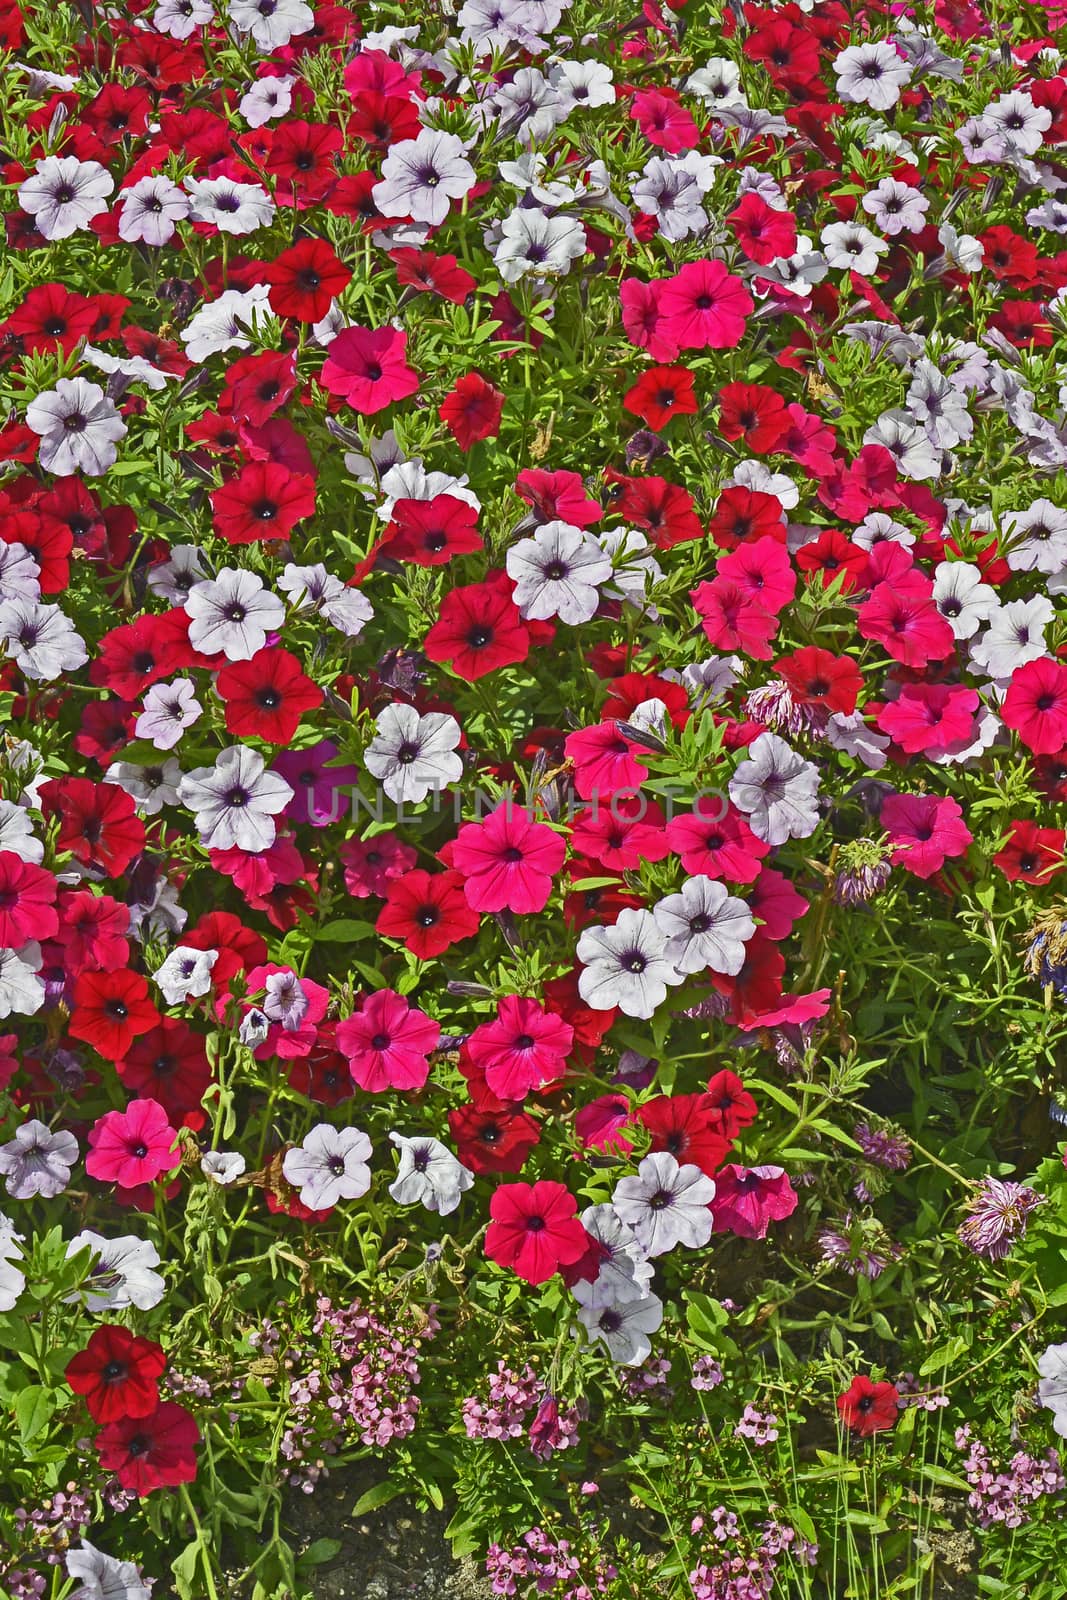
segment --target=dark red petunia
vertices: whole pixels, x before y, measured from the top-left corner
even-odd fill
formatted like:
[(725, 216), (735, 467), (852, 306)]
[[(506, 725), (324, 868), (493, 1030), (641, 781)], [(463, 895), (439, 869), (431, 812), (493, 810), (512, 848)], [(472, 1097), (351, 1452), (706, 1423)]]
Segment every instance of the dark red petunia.
[(159, 1013), (149, 997), (147, 981), (142, 974), (127, 970), (117, 970), (110, 973), (84, 972), (77, 978), (74, 988), (72, 1015), (68, 1026), (71, 1036), (88, 1044), (105, 1059), (116, 1062), (128, 1056), (135, 1039), (160, 1023)]
[(57, 849), (71, 851), (78, 860), (97, 867), (112, 878), (121, 876), (145, 846), (145, 825), (136, 814), (136, 803), (126, 791), (114, 784), (75, 777), (65, 777), (44, 782), (39, 789), (42, 810), (46, 816), (60, 818)]
[(116, 1064), (117, 1075), (126, 1088), (141, 1097), (153, 1099), (161, 1105), (174, 1126), (202, 1127), (205, 1119), (200, 1107), (204, 1095), (213, 1079), (204, 1038), (181, 1019), (164, 1016), (149, 1031), (141, 1035)]
[(161, 1346), (149, 1339), (135, 1336), (124, 1326), (106, 1324), (93, 1331), (86, 1347), (68, 1363), (65, 1374), (69, 1387), (84, 1399), (93, 1421), (106, 1424), (125, 1419), (138, 1419), (153, 1415), (159, 1404), (158, 1380), (166, 1368), (166, 1356)]
[(188, 616), (179, 608), (162, 616), (144, 615), (135, 622), (114, 628), (101, 639), (89, 673), (92, 685), (108, 688), (125, 700), (135, 701), (153, 684), (192, 664), (196, 657), (188, 642)]
[(455, 256), (438, 254), (404, 247), (390, 252), (390, 258), (396, 266), (398, 283), (403, 286), (435, 294), (456, 304), (462, 304), (477, 287), (477, 280), (460, 266)]
[(438, 414), (463, 450), (469, 450), (474, 443), (495, 436), (499, 433), (505, 397), (503, 393), (485, 380), (479, 372), (472, 372), (458, 379), (438, 410)]
[(270, 462), (250, 462), (211, 495), (216, 531), (232, 545), (244, 545), (266, 540), (287, 539), (295, 524), (312, 515), (315, 509), (315, 481), (307, 474), (290, 472), (286, 467)]
[(308, 238), (301, 240), (283, 252), (264, 270), (263, 279), (270, 287), (269, 303), (277, 315), (314, 324), (325, 317), (335, 297), (341, 293), (351, 280), (353, 270), (340, 261), (332, 247), (324, 239)]
[(240, 737), (255, 737), (271, 743), (287, 745), (294, 735), (304, 713), (322, 704), (323, 692), (304, 672), (296, 656), (281, 647), (263, 647), (248, 661), (228, 663), (217, 675), (216, 690), (225, 704), (226, 730)]
[(723, 438), (731, 441), (743, 438), (747, 448), (759, 453), (771, 452), (782, 444), (789, 425), (789, 417), (785, 402), (775, 389), (765, 385), (736, 382), (725, 385), (719, 392), (720, 407), (718, 428)]
[(90, 336), (96, 314), (93, 302), (60, 283), (47, 283), (32, 288), (0, 328), (0, 332), (16, 336), (26, 354), (47, 353), (59, 350), (68, 356), (80, 341)]
[(757, 1105), (752, 1096), (746, 1091), (742, 1082), (733, 1072), (725, 1069), (711, 1076), (707, 1088), (708, 1097), (716, 1113), (723, 1135), (733, 1141), (743, 1129), (751, 1124), (757, 1116)]
[(298, 119), (286, 119), (272, 132), (266, 166), (268, 171), (277, 181), (277, 197), (302, 209), (313, 200), (322, 200), (338, 177), (337, 159), (345, 146), (340, 130), (328, 124), (311, 123)]
[(226, 375), (226, 384), (219, 400), (220, 408), (241, 422), (257, 427), (265, 425), (294, 393), (297, 380), (295, 358), (291, 352), (266, 351), (244, 357), (229, 368)]
[(485, 1092), (477, 1101), (462, 1105), (448, 1112), (449, 1129), (460, 1161), (475, 1173), (518, 1173), (532, 1150), (540, 1141), (540, 1132), (536, 1120), (527, 1113), (497, 1100)]
[(421, 125), (416, 107), (405, 95), (385, 94), (372, 90), (364, 90), (355, 99), (353, 109), (347, 123), (347, 134), (376, 150), (387, 151), (391, 145), (418, 137)]
[(1020, 880), (1033, 884), (1047, 883), (1050, 878), (1064, 869), (1065, 833), (1063, 829), (1038, 827), (1032, 821), (1016, 820), (1010, 823), (1010, 832), (1007, 841), (993, 857), (993, 862), (1010, 882)]
[(837, 1409), (845, 1426), (851, 1431), (865, 1438), (879, 1431), (894, 1428), (899, 1417), (899, 1392), (894, 1384), (886, 1382), (873, 1382), (864, 1375), (856, 1375), (847, 1390), (836, 1399)]
[(151, 1414), (137, 1418), (124, 1418), (103, 1428), (94, 1441), (103, 1469), (116, 1474), (122, 1488), (142, 1497), (161, 1487), (170, 1487), (194, 1481), (196, 1474), (195, 1446), (200, 1442), (200, 1432), (191, 1413), (176, 1403), (163, 1400)]
[(831, 652), (816, 646), (804, 646), (774, 664), (778, 675), (788, 684), (794, 700), (798, 704), (819, 706), (830, 712), (849, 714), (855, 710), (859, 692), (863, 686), (863, 676), (855, 662), (849, 657), (838, 657)]

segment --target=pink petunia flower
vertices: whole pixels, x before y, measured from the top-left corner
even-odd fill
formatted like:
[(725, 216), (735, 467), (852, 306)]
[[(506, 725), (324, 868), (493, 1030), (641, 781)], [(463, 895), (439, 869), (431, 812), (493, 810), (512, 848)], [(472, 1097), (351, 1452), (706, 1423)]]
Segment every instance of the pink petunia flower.
[(390, 327), (374, 329), (351, 327), (341, 331), (329, 344), (329, 353), (320, 374), (320, 382), (329, 393), (345, 399), (352, 408), (362, 415), (373, 415), (393, 403), (410, 397), (419, 390), (419, 378), (405, 360), (407, 333)]
[(337, 1046), (348, 1059), (353, 1079), (365, 1092), (380, 1093), (388, 1089), (417, 1090), (423, 1087), (429, 1075), (429, 1057), (440, 1039), (440, 1025), (393, 990), (380, 990), (368, 996), (359, 1012), (339, 1023), (336, 1032)]
[(452, 865), (465, 876), (464, 894), (473, 911), (495, 912), (507, 909), (519, 915), (542, 911), (551, 893), (553, 876), (562, 867), (566, 851), (564, 840), (544, 824), (535, 822), (521, 809), (506, 801), (481, 822), (463, 824), (458, 833), (452, 849)]
[(784, 1170), (776, 1166), (762, 1166), (750, 1168), (728, 1163), (716, 1172), (716, 1192), (713, 1210), (713, 1233), (730, 1232), (740, 1237), (754, 1239), (766, 1237), (769, 1224), (790, 1216), (798, 1205), (798, 1196)]
[(885, 799), (881, 811), (881, 822), (889, 836), (891, 848), (890, 861), (922, 879), (930, 878), (939, 871), (947, 858), (963, 855), (974, 838), (964, 823), (961, 807), (954, 799), (926, 794), (894, 794)]
[(99, 1118), (88, 1135), (90, 1150), (85, 1163), (87, 1174), (103, 1182), (113, 1182), (126, 1190), (153, 1181), (161, 1174), (176, 1170), (181, 1161), (177, 1132), (169, 1123), (166, 1111), (155, 1099), (134, 1099), (124, 1112), (112, 1111)]

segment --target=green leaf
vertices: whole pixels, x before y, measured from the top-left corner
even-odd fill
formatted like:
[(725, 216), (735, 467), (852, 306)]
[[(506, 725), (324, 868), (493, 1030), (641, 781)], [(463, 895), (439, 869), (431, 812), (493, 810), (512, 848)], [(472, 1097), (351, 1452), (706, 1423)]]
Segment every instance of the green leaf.
[(354, 942), (375, 936), (375, 929), (369, 922), (353, 919), (340, 919), (330, 922), (314, 931), (315, 942)]
[(50, 1391), (40, 1386), (30, 1386), (21, 1393), (15, 1403), (15, 1416), (22, 1444), (27, 1444), (46, 1428), (55, 1410), (55, 1401)]
[(478, 1531), (478, 1523), (463, 1512), (457, 1512), (445, 1530), (445, 1536), (449, 1539), (454, 1558), (459, 1560), (480, 1550), (482, 1541)]
[(306, 1550), (299, 1554), (296, 1562), (297, 1570), (324, 1564), (338, 1555), (343, 1548), (342, 1541), (334, 1538), (323, 1537), (315, 1540)]
[(942, 1467), (934, 1463), (925, 1463), (921, 1469), (921, 1475), (931, 1482), (940, 1486), (951, 1488), (968, 1494), (971, 1487), (966, 1480)]
[(350, 1514), (356, 1518), (390, 1502), (403, 1493), (403, 1488), (387, 1479), (368, 1490), (358, 1499)]

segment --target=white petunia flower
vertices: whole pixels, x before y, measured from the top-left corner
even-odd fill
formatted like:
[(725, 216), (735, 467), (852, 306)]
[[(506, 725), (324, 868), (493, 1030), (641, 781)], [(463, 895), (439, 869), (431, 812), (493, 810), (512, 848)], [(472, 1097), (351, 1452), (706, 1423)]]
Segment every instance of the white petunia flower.
[(507, 552), (506, 570), (515, 585), (514, 599), (523, 618), (534, 620), (557, 618), (566, 625), (576, 626), (588, 621), (595, 615), (600, 603), (599, 586), (612, 576), (612, 564), (591, 533), (556, 519), (542, 524), (532, 537), (521, 540)]
[(229, 0), (227, 15), (238, 32), (250, 34), (261, 53), (266, 56), (289, 44), (292, 38), (305, 34), (313, 29), (315, 21), (313, 10), (302, 0)]
[(266, 643), (268, 633), (280, 628), (285, 620), (285, 610), (281, 601), (266, 589), (258, 575), (246, 569), (223, 568), (215, 579), (202, 581), (193, 585), (184, 603), (184, 608), (190, 617), (189, 640), (193, 648), (208, 655), (222, 653), (231, 661), (249, 661)]
[(650, 912), (644, 909), (624, 908), (613, 927), (590, 927), (583, 931), (577, 944), (577, 957), (583, 968), (579, 978), (579, 993), (593, 1009), (606, 1010), (618, 1006), (626, 1015), (648, 1020), (665, 998), (668, 987), (682, 983), (682, 977), (666, 954), (667, 940)]
[(410, 217), (413, 222), (439, 226), (447, 217), (453, 200), (463, 199), (477, 180), (474, 169), (465, 157), (465, 145), (457, 135), (424, 127), (415, 139), (403, 140), (391, 146), (382, 166), (382, 178), (372, 189), (372, 199), (381, 214), (388, 217)]
[(197, 364), (214, 355), (233, 348), (248, 349), (252, 343), (252, 334), (259, 332), (277, 318), (269, 305), (270, 286), (260, 282), (247, 291), (227, 290), (198, 310), (180, 334), (190, 360)]
[(681, 892), (664, 898), (652, 908), (657, 925), (667, 938), (666, 955), (682, 973), (690, 974), (708, 970), (735, 977), (745, 963), (745, 945), (755, 934), (756, 926), (747, 903), (729, 894), (724, 884), (701, 875), (688, 878)]
[(313, 1210), (328, 1210), (344, 1199), (358, 1199), (367, 1193), (371, 1183), (371, 1173), (367, 1162), (373, 1150), (367, 1134), (353, 1127), (337, 1129), (324, 1122), (315, 1126), (305, 1137), (302, 1144), (288, 1150), (283, 1160), (282, 1169), (286, 1180), (298, 1189), (301, 1202)]
[(693, 1164), (680, 1165), (667, 1150), (648, 1154), (640, 1163), (637, 1176), (624, 1177), (617, 1185), (611, 1201), (620, 1218), (631, 1227), (640, 1245), (651, 1258), (666, 1253), (680, 1243), (695, 1248), (706, 1244), (711, 1237), (713, 1220), (710, 1205), (716, 1193), (716, 1184)]
[(0, 639), (22, 673), (34, 681), (52, 682), (84, 665), (88, 658), (87, 648), (71, 622), (58, 606), (31, 601), (11, 601), (0, 605)]
[(815, 831), (819, 818), (817, 799), (820, 783), (818, 768), (803, 759), (778, 735), (766, 731), (747, 747), (746, 757), (737, 768), (728, 785), (730, 800), (744, 815), (756, 836), (772, 845), (784, 844), (788, 838), (807, 838)]
[(463, 775), (463, 760), (455, 751), (462, 737), (462, 731), (456, 719), (445, 713), (433, 712), (422, 715), (410, 704), (396, 703), (385, 708), (376, 719), (376, 733), (364, 755), (364, 766), (380, 783), (387, 796), (399, 804), (421, 802), (431, 792), (438, 793)]
[(205, 1153), (201, 1160), (201, 1170), (207, 1178), (223, 1187), (229, 1186), (245, 1173), (247, 1165), (245, 1157), (238, 1152), (210, 1151)]
[(639, 1366), (651, 1352), (650, 1334), (658, 1331), (663, 1319), (663, 1302), (655, 1295), (650, 1293), (640, 1298), (621, 1298), (611, 1303), (593, 1298), (594, 1287), (579, 1279), (572, 1292), (580, 1307), (578, 1317), (592, 1341), (598, 1339), (605, 1344), (612, 1359), (619, 1366)]
[(193, 997), (200, 997), (208, 993), (212, 986), (212, 971), (218, 959), (218, 950), (203, 950), (178, 945), (167, 957), (154, 974), (154, 980), (168, 1005), (178, 1005)]
[(101, 164), (92, 160), (82, 161), (73, 156), (49, 156), (37, 161), (34, 173), (21, 184), (17, 193), (21, 210), (34, 217), (37, 229), (50, 242), (67, 238), (76, 232), (86, 229), (94, 218), (107, 210), (107, 198), (114, 191), (114, 180)]
[(279, 77), (269, 76), (255, 80), (244, 94), (239, 105), (239, 112), (252, 129), (257, 129), (271, 121), (286, 116), (292, 106), (292, 92), (297, 80), (293, 75)]
[(213, 768), (199, 768), (183, 777), (179, 789), (180, 801), (193, 812), (202, 845), (212, 849), (238, 849), (260, 853), (270, 848), (276, 837), (276, 816), (293, 800), (293, 789), (278, 774), (266, 771), (263, 757), (246, 746), (234, 746), (220, 752)]
[(168, 243), (175, 234), (177, 223), (188, 218), (190, 210), (189, 199), (174, 182), (162, 174), (149, 174), (121, 192), (119, 198), (121, 205), (118, 226), (119, 236), (128, 243), (144, 243), (152, 247), (160, 247)]
[(895, 105), (904, 86), (910, 81), (913, 69), (910, 63), (903, 59), (894, 46), (888, 42), (871, 40), (842, 50), (835, 58), (833, 65), (839, 95), (847, 102), (868, 104), (873, 110), (884, 111)]
[(160, 1265), (160, 1258), (155, 1246), (134, 1236), (123, 1236), (110, 1240), (87, 1229), (70, 1240), (66, 1253), (68, 1260), (87, 1247), (92, 1248), (93, 1256), (87, 1276), (78, 1289), (63, 1299), (65, 1304), (81, 1303), (90, 1313), (123, 1309), (132, 1305), (141, 1310), (149, 1310), (159, 1304), (165, 1293), (164, 1278), (152, 1269)]
[(225, 177), (202, 179), (188, 177), (183, 181), (190, 196), (189, 216), (194, 221), (212, 224), (223, 234), (246, 235), (270, 224), (275, 212), (275, 205), (269, 194), (258, 184), (239, 183)]
[(474, 1176), (443, 1143), (429, 1136), (411, 1138), (392, 1131), (388, 1137), (397, 1146), (400, 1156), (398, 1172), (387, 1192), (401, 1205), (421, 1204), (428, 1210), (443, 1217), (457, 1210), (463, 1193), (473, 1185)]
[(45, 470), (64, 476), (80, 471), (88, 476), (102, 476), (117, 460), (117, 441), (126, 436), (126, 425), (115, 406), (100, 386), (80, 377), (72, 379), (59, 378), (54, 389), (37, 395), (27, 406), (26, 423), (40, 437), (39, 460)]

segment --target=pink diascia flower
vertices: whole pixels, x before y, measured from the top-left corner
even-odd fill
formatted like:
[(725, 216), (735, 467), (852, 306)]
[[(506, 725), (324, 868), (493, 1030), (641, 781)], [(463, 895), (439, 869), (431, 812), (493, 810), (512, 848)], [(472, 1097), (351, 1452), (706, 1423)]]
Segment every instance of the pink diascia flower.
[(506, 801), (482, 822), (462, 825), (452, 848), (452, 865), (465, 876), (464, 894), (472, 909), (479, 912), (511, 911), (520, 914), (542, 911), (551, 893), (553, 876), (561, 869), (566, 851), (565, 842), (545, 824), (535, 822), (521, 809)]
[(103, 1182), (114, 1182), (122, 1189), (132, 1189), (141, 1184), (153, 1182), (160, 1174), (174, 1171), (181, 1163), (177, 1132), (169, 1123), (166, 1111), (155, 1099), (146, 1098), (133, 1100), (124, 1112), (112, 1111), (98, 1119), (88, 1136), (90, 1151), (85, 1163), (87, 1174)]
[(715, 1175), (716, 1193), (713, 1214), (713, 1232), (730, 1232), (742, 1238), (765, 1238), (770, 1223), (788, 1217), (797, 1207), (798, 1197), (784, 1169), (771, 1165), (751, 1168), (728, 1164), (717, 1170)]
[(336, 1035), (337, 1046), (348, 1059), (352, 1076), (358, 1086), (367, 1092), (379, 1093), (389, 1089), (413, 1090), (422, 1088), (429, 1074), (429, 1055), (436, 1048), (441, 1032), (439, 1024), (392, 990), (381, 990), (368, 996), (359, 1012), (338, 1024)]
[(478, 1025), (466, 1044), (471, 1059), (484, 1075), (489, 1089), (499, 1100), (520, 1101), (530, 1092), (560, 1076), (574, 1040), (574, 1029), (555, 1013), (546, 1012), (536, 1000), (509, 996), (499, 1002), (497, 1019)]
[(930, 795), (897, 794), (887, 797), (882, 806), (880, 820), (889, 837), (892, 863), (925, 880), (939, 871), (947, 858), (964, 855), (973, 837), (963, 821), (962, 809), (953, 798)]

